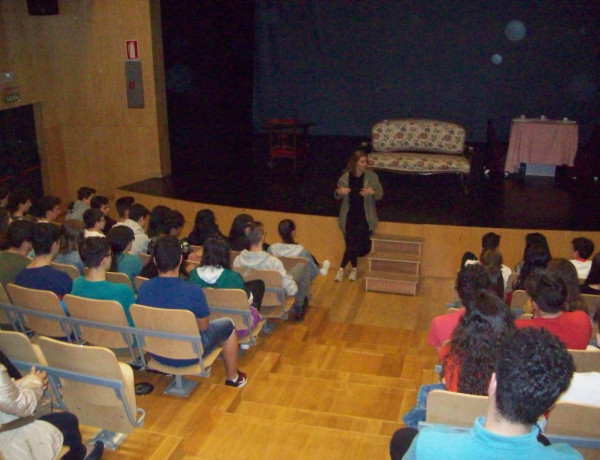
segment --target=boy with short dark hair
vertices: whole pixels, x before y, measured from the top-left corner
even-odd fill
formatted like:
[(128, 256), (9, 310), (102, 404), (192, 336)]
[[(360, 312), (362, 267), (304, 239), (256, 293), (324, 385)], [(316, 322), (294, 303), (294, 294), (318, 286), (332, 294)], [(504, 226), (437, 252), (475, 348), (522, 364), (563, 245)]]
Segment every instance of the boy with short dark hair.
[(61, 202), (60, 198), (53, 196), (46, 195), (40, 198), (38, 202), (36, 207), (37, 211), (38, 222), (55, 222), (60, 214), (61, 211), (60, 206)]
[(577, 270), (579, 280), (580, 279), (586, 279), (590, 270), (592, 262), (590, 259), (594, 251), (595, 247), (594, 243), (586, 237), (577, 237), (572, 240), (573, 253), (572, 255), (573, 259), (569, 261), (574, 265)]
[(72, 219), (83, 221), (83, 214), (86, 210), (90, 208), (90, 204), (91, 200), (96, 193), (96, 190), (90, 187), (84, 186), (78, 190), (77, 196), (77, 200), (71, 203), (67, 211), (66, 215), (65, 220)]
[(145, 230), (150, 212), (146, 207), (139, 203), (135, 203), (129, 208), (128, 218), (121, 222), (119, 222), (114, 226), (125, 225), (131, 228), (134, 233), (134, 242), (130, 254), (135, 255), (142, 253), (147, 253), (148, 245), (150, 240), (145, 231)]
[(103, 213), (99, 209), (91, 208), (85, 211), (83, 215), (83, 219), (85, 227), (84, 236), (85, 238), (92, 237), (105, 237), (103, 231), (105, 224), (105, 218)]
[(7, 233), (7, 242), (9, 246), (7, 250), (0, 252), (0, 282), (5, 289), (8, 283), (14, 283), (16, 275), (28, 265), (32, 262), (28, 255), (32, 248), (31, 238), (35, 224), (28, 220), (18, 220), (12, 222), (8, 228)]
[(72, 286), (72, 279), (65, 273), (57, 270), (51, 267), (51, 263), (58, 253), (59, 247), (58, 241), (60, 232), (56, 225), (48, 223), (38, 223), (34, 225), (31, 239), (35, 256), (25, 269), (18, 273), (15, 279), (15, 284), (25, 287), (35, 289), (52, 291), (61, 299), (66, 294), (71, 292)]
[(90, 202), (90, 206), (92, 209), (96, 209), (100, 210), (103, 214), (105, 219), (105, 225), (103, 231), (104, 234), (107, 234), (116, 222), (109, 214), (110, 210), (109, 205), (109, 201), (107, 197), (99, 195), (95, 195)]

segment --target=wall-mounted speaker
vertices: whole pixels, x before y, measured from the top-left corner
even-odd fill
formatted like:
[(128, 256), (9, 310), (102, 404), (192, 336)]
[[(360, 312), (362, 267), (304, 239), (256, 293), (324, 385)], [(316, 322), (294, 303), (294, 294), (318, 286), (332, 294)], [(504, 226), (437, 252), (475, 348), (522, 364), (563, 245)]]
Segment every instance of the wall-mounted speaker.
[(30, 15), (55, 15), (59, 14), (58, 0), (27, 0), (28, 11)]

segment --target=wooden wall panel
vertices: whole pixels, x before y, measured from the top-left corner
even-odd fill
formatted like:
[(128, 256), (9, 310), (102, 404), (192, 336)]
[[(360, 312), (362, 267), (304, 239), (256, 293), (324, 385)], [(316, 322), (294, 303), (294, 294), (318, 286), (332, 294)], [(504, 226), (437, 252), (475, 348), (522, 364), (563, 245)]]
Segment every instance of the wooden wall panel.
[[(278, 242), (277, 224), (282, 218), (291, 218), (297, 225), (297, 241), (305, 246), (321, 261), (329, 258), (334, 269), (339, 265), (344, 249), (344, 244), (342, 234), (337, 225), (337, 218), (256, 210), (197, 203), (117, 190), (116, 197), (130, 195), (150, 209), (155, 206), (161, 204), (177, 209), (185, 215), (186, 223), (183, 232), (184, 237), (191, 231), (195, 215), (198, 210), (206, 208), (212, 209), (222, 232), (227, 234), (233, 219), (238, 213), (247, 213), (264, 223), (268, 242)], [(525, 235), (533, 230), (444, 226), (380, 222), (377, 232), (409, 236), (418, 236), (424, 238), (422, 265), (422, 276), (433, 278), (454, 278), (459, 267), (462, 254), (469, 250), (479, 255), (482, 235), (491, 230), (502, 236), (500, 248), (507, 266), (512, 268), (522, 259)], [(577, 236), (587, 236), (600, 248), (600, 232), (542, 231), (548, 239), (551, 251), (554, 257), (571, 258), (571, 248), (570, 241)]]
[[(66, 201), (72, 200), (80, 185), (89, 184), (110, 197), (118, 186), (138, 180), (170, 173), (170, 165), (160, 26), (159, 0), (85, 0), (64, 0), (60, 2), (60, 14), (55, 16), (29, 16), (24, 0), (5, 0), (0, 3), (0, 34), (2, 46), (0, 68), (16, 72), (18, 79), (10, 84), (19, 86), (22, 101), (8, 105), (0, 100), (0, 109), (32, 103), (37, 105), (42, 116), (35, 118), (40, 136), (38, 141), (45, 146), (40, 151), (45, 191), (60, 196)], [(138, 40), (143, 76), (145, 109), (127, 109), (124, 62), (126, 58), (125, 41)]]

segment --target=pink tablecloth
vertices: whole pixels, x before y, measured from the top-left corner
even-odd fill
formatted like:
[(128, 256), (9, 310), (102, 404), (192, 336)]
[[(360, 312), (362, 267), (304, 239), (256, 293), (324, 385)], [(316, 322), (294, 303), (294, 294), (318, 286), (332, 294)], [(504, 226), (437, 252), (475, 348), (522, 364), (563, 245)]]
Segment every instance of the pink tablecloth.
[(513, 121), (511, 128), (508, 152), (504, 171), (511, 173), (519, 169), (521, 163), (556, 165), (564, 165), (573, 166), (578, 144), (578, 124), (571, 122), (565, 122), (549, 120), (527, 120), (523, 121)]

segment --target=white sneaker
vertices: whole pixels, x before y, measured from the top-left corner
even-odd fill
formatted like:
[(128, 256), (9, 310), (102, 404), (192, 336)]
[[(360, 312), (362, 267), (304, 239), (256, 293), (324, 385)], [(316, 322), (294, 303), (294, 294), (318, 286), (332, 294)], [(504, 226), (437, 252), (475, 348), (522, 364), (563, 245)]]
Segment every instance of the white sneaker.
[(344, 270), (343, 268), (339, 268), (333, 281), (340, 282), (343, 280), (344, 274)]
[(353, 267), (349, 276), (349, 280), (352, 281), (356, 281), (358, 276), (358, 271), (356, 267)]
[(325, 260), (322, 264), (322, 266), (320, 270), (319, 271), (321, 275), (326, 276), (330, 267), (330, 262), (329, 260)]

